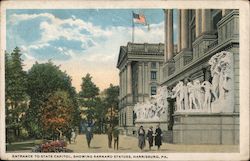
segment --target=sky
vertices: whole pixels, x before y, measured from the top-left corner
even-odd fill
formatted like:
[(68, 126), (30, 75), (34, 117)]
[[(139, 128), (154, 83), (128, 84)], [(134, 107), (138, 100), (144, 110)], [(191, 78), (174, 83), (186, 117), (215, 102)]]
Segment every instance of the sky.
[[(6, 24), (7, 31), (6, 38), (6, 49), (9, 53), (17, 46), (21, 49), (24, 65), (24, 70), (28, 71), (36, 61), (42, 63), (52, 60), (56, 65), (60, 65), (60, 69), (67, 72), (71, 77), (73, 86), (79, 91), (82, 77), (89, 73), (93, 78), (94, 83), (102, 90), (109, 87), (110, 83), (118, 86), (119, 75), (119, 71), (116, 67), (120, 46), (124, 46), (132, 40), (132, 12), (140, 13), (143, 12), (150, 27), (150, 31), (146, 26), (140, 25), (135, 25), (135, 43), (164, 43), (164, 14), (162, 9), (49, 9), (43, 10), (39, 9), (7, 9)], [(174, 19), (174, 32), (176, 28), (175, 17)], [(173, 39), (176, 43), (176, 34)], [(175, 11), (173, 16), (176, 16)]]

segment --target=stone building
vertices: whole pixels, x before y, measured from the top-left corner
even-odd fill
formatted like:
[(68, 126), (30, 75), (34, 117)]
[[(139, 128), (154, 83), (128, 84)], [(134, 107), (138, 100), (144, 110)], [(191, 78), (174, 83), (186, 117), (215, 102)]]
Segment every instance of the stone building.
[[(173, 132), (173, 143), (190, 144), (239, 144), (239, 10), (200, 9), (192, 10), (187, 9), (177, 10), (177, 38), (177, 53), (173, 53), (173, 12), (176, 12), (171, 9), (164, 10), (165, 18), (165, 50), (163, 70), (163, 79), (161, 85), (166, 85), (170, 90), (180, 81), (192, 81), (196, 79), (200, 81), (207, 81), (211, 82), (211, 67), (208, 62), (211, 57), (217, 53), (222, 51), (226, 51), (233, 54), (233, 63), (231, 64), (234, 73), (232, 89), (234, 94), (233, 101), (231, 105), (233, 110), (229, 112), (215, 113), (177, 113), (175, 112), (168, 115), (173, 118), (172, 126), (169, 130)], [(168, 108), (174, 108), (175, 100), (172, 100), (172, 105)]]
[(135, 115), (133, 111), (134, 105), (138, 102), (143, 102), (151, 96), (156, 94), (157, 86), (159, 86), (162, 79), (163, 79), (161, 70), (163, 66), (164, 56), (164, 44), (146, 44), (128, 43), (127, 46), (122, 46), (121, 45), (117, 64), (117, 68), (120, 70), (119, 75), (120, 80), (119, 111), (119, 125), (124, 133), (130, 135), (136, 132), (135, 125)]
[[(197, 10), (187, 9), (176, 10), (170, 9), (164, 10), (165, 18), (165, 45), (161, 44), (135, 44), (129, 43), (126, 47), (122, 46), (120, 49), (119, 58), (117, 65), (120, 71), (120, 110), (119, 114), (120, 125), (127, 134), (132, 134), (136, 129), (134, 125), (135, 116), (133, 106), (138, 102), (143, 102), (151, 95), (156, 93), (157, 86), (167, 87), (168, 91), (173, 91), (180, 81), (186, 88), (189, 83), (194, 84), (194, 82), (213, 84), (214, 77), (212, 73), (210, 60), (220, 52), (229, 53), (231, 61), (226, 65), (230, 66), (230, 71), (233, 75), (226, 79), (230, 79), (230, 99), (217, 103), (213, 97), (210, 102), (215, 110), (213, 112), (197, 110), (181, 111), (176, 110), (178, 102), (177, 97), (173, 98), (169, 96), (167, 107), (167, 123), (161, 124), (164, 134), (164, 140), (178, 144), (239, 144), (239, 10), (235, 9), (195, 9)], [(173, 12), (177, 12), (177, 33), (173, 29)], [(177, 44), (174, 45), (174, 34), (177, 34)], [(222, 108), (220, 112), (217, 107)], [(151, 123), (146, 121), (145, 125)], [(157, 78), (153, 82), (152, 78)], [(183, 105), (187, 106), (186, 101)]]

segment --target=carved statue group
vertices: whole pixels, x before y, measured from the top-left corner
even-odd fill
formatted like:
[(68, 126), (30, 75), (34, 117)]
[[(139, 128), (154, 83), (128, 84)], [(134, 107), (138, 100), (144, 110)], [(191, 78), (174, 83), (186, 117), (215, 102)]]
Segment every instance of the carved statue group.
[(192, 111), (209, 112), (213, 112), (212, 108), (212, 104), (216, 102), (221, 102), (229, 99), (229, 95), (232, 95), (232, 91), (233, 81), (232, 82), (233, 76), (233, 69), (232, 65), (233, 57), (232, 53), (227, 52), (223, 51), (214, 55), (208, 62), (211, 67), (211, 73), (212, 79), (211, 84), (209, 81), (205, 81), (201, 82), (197, 79), (190, 82), (181, 82), (183, 81), (178, 82), (176, 86), (172, 90), (172, 98), (176, 98), (176, 111)]
[(139, 121), (159, 121), (162, 114), (166, 113), (167, 101), (168, 94), (167, 87), (165, 86), (161, 87), (160, 86), (157, 90), (157, 94), (151, 98), (151, 99), (141, 103), (140, 102), (135, 105), (134, 110), (136, 114), (137, 118), (136, 120)]
[[(224, 107), (229, 109), (225, 110), (231, 112), (231, 109), (226, 106), (232, 106), (230, 104), (234, 98), (233, 95), (233, 53), (223, 51), (218, 53), (211, 57), (209, 61), (210, 68), (212, 79), (211, 84), (209, 81), (205, 81), (201, 82), (200, 80), (196, 79), (192, 81), (187, 82), (179, 81), (175, 87), (170, 92), (166, 86), (159, 87), (157, 91), (157, 95), (153, 96), (151, 99), (141, 103), (137, 103), (134, 108), (137, 117), (136, 121), (159, 121), (163, 118), (161, 116), (167, 112), (167, 98), (169, 97), (176, 98), (176, 112), (217, 112), (222, 112)], [(164, 115), (165, 120), (168, 115)]]

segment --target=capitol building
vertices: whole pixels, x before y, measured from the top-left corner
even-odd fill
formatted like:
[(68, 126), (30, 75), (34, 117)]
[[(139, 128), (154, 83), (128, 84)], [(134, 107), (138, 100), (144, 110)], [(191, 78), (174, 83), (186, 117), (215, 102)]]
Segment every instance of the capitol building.
[[(147, 44), (128, 43), (127, 46), (121, 46), (117, 66), (120, 71), (119, 124), (122, 133), (128, 135), (136, 135), (138, 126), (142, 125), (146, 127), (160, 125), (164, 133), (163, 139), (167, 142), (178, 144), (239, 144), (239, 10), (233, 9), (164, 9), (165, 21), (165, 42), (157, 44)], [(173, 26), (174, 23), (173, 12), (177, 12), (177, 32), (174, 33)], [(174, 44), (174, 34), (177, 34), (177, 44)]]

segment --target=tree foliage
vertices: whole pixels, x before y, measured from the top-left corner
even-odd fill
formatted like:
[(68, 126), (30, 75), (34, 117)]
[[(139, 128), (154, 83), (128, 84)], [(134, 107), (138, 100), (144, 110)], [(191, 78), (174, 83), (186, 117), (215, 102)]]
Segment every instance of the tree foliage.
[(79, 93), (79, 101), (82, 107), (85, 107), (86, 109), (82, 111), (88, 119), (94, 119), (94, 110), (96, 106), (97, 102), (97, 97), (99, 93), (99, 88), (92, 82), (92, 78), (89, 73), (84, 77), (82, 78), (81, 91)]
[(74, 105), (67, 92), (63, 91), (56, 91), (55, 93), (51, 95), (48, 99), (42, 106), (42, 111), (41, 109), (42, 116), (41, 118), (43, 129), (46, 133), (56, 133), (60, 130), (61, 131), (67, 131), (67, 129), (71, 127), (73, 123), (74, 114), (76, 109), (74, 109)]
[(26, 73), (23, 69), (23, 65), (21, 57), (21, 53), (18, 47), (16, 47), (10, 55), (6, 52), (5, 53), (5, 98), (6, 120), (6, 124), (7, 140), (10, 141), (8, 137), (13, 135), (14, 134), (15, 137), (19, 137), (20, 133), (20, 129), (22, 126), (22, 122), (24, 114), (27, 108), (28, 98), (28, 96), (26, 92), (27, 82), (27, 77)]
[(118, 124), (118, 112), (119, 96), (119, 86), (115, 86), (111, 84), (110, 83), (110, 87), (106, 89), (105, 90), (105, 97), (106, 111), (106, 115), (108, 122), (109, 120), (110, 125), (114, 126)]
[(61, 71), (60, 68), (49, 61), (50, 62), (40, 64), (36, 62), (28, 72), (28, 83), (29, 85), (27, 91), (30, 97), (30, 105), (26, 116), (26, 126), (32, 136), (41, 136), (42, 132), (42, 125), (41, 121), (42, 115), (42, 107), (44, 106), (44, 102), (47, 102), (50, 97), (58, 90), (62, 90), (68, 93), (70, 98), (72, 101), (72, 105), (74, 109), (74, 119), (72, 123), (77, 126), (80, 116), (76, 96), (76, 92), (74, 88), (71, 83), (71, 78), (66, 73)]
[(86, 76), (82, 78), (81, 90), (80, 93), (79, 93), (82, 98), (91, 99), (96, 97), (99, 93), (99, 88), (92, 82), (92, 78), (89, 73), (87, 74), (86, 75)]

